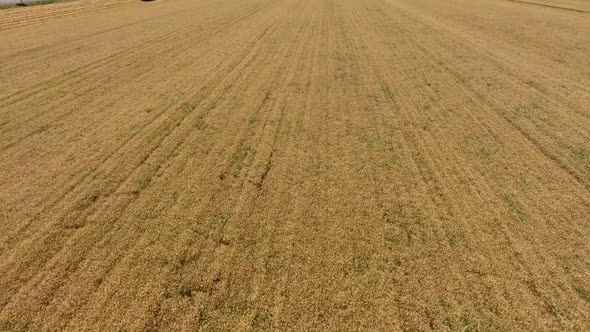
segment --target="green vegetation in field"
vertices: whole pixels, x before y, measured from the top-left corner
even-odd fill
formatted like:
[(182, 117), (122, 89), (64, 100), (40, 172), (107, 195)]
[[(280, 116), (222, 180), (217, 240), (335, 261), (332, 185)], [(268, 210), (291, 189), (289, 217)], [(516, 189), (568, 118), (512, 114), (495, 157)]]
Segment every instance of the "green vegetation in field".
[(414, 241), (420, 235), (423, 222), (423, 218), (416, 210), (409, 208), (400, 207), (395, 210), (385, 210), (382, 217), (388, 226), (388, 231), (386, 237), (387, 240), (396, 244), (402, 244), (411, 245)]
[(370, 268), (369, 265), (367, 258), (360, 256), (358, 256), (353, 258), (353, 263), (355, 271), (362, 274), (366, 273)]
[(386, 158), (387, 165), (392, 168), (398, 167), (399, 161), (399, 157), (397, 153), (397, 148), (393, 140), (386, 135), (376, 131), (370, 130), (361, 135), (359, 138), (360, 141), (365, 147), (368, 151), (378, 152), (383, 154)]
[(225, 213), (219, 212), (220, 213), (216, 213), (211, 216), (210, 221), (214, 223), (220, 224), (223, 226), (224, 226), (230, 221), (231, 217), (230, 215)]
[(203, 119), (199, 118), (195, 126), (199, 130), (203, 130), (207, 129), (208, 125), (207, 124)]
[(198, 326), (202, 326), (207, 325), (210, 319), (206, 309), (203, 309), (199, 311), (198, 324)]
[(464, 139), (464, 143), (466, 147), (470, 152), (473, 155), (481, 160), (486, 161), (491, 161), (497, 151), (498, 150), (494, 151), (487, 147), (478, 139), (472, 135), (467, 135)]
[(577, 287), (576, 286), (575, 290), (579, 297), (583, 300), (588, 303), (590, 303), (590, 292), (585, 289)]
[(521, 223), (525, 223), (529, 221), (529, 216), (524, 207), (515, 197), (506, 195), (504, 198), (505, 203), (507, 204), (507, 208), (510, 215), (513, 219)]
[(576, 164), (580, 166), (585, 173), (590, 174), (590, 149), (589, 149), (585, 147), (581, 147), (572, 151), (570, 155), (571, 160)]
[(457, 247), (459, 239), (460, 238), (456, 235), (451, 233), (447, 235), (449, 247), (453, 248)]
[(183, 284), (179, 289), (179, 293), (181, 297), (192, 297), (193, 293), (193, 288), (191, 285), (187, 284)]
[(0, 324), (0, 331), (15, 331), (16, 329), (15, 324), (11, 321), (5, 321), (1, 323)]
[(264, 329), (268, 329), (270, 326), (270, 321), (267, 315), (264, 314), (256, 313), (253, 318), (251, 325), (254, 330)]
[(255, 153), (254, 149), (253, 149), (249, 146), (243, 145), (241, 142), (240, 144), (233, 154), (232, 154), (230, 162), (232, 167), (233, 168), (238, 170), (242, 168), (243, 164), (243, 163), (248, 156)]
[(184, 112), (188, 113), (192, 112), (195, 108), (196, 106), (192, 104), (187, 102), (183, 102), (180, 106), (180, 110)]

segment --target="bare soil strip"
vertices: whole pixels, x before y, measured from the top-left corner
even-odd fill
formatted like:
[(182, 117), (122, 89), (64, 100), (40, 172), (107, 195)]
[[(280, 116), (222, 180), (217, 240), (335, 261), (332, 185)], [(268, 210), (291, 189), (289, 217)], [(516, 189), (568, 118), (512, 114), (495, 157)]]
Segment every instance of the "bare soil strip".
[[(0, 11), (0, 323), (0, 329), (17, 331), (204, 330), (339, 330), (590, 331), (590, 26), (587, 14), (504, 1), (370, 0), (163, 0), (147, 3), (125, 0), (84, 0)], [(555, 5), (587, 11), (582, 0), (558, 0)]]

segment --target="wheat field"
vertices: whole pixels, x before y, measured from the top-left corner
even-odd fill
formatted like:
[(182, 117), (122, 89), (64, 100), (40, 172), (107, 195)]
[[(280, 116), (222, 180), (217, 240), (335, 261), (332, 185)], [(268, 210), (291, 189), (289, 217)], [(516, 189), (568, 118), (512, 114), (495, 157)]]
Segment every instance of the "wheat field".
[(82, 0), (0, 10), (0, 331), (246, 331), (250, 330), (411, 331), (590, 331), (590, 3), (586, 0), (213, 0), (161, 0), (150, 2), (123, 0)]

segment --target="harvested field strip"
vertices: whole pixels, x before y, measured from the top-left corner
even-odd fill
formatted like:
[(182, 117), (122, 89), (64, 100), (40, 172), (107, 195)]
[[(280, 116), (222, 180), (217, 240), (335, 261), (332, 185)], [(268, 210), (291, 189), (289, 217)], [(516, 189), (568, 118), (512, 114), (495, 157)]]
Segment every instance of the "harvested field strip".
[(57, 3), (46, 5), (43, 9), (36, 6), (21, 8), (14, 8), (6, 11), (0, 20), (0, 31), (31, 25), (34, 25), (79, 15), (114, 9), (119, 7), (137, 5), (139, 3), (128, 0), (106, 1), (83, 1), (76, 1)]
[(0, 223), (0, 327), (16, 330), (344, 330), (586, 330), (590, 327), (590, 225), (590, 66), (590, 32), (585, 12), (553, 10), (503, 1), (363, 0), (160, 1), (151, 3), (78, 1), (0, 12)]

